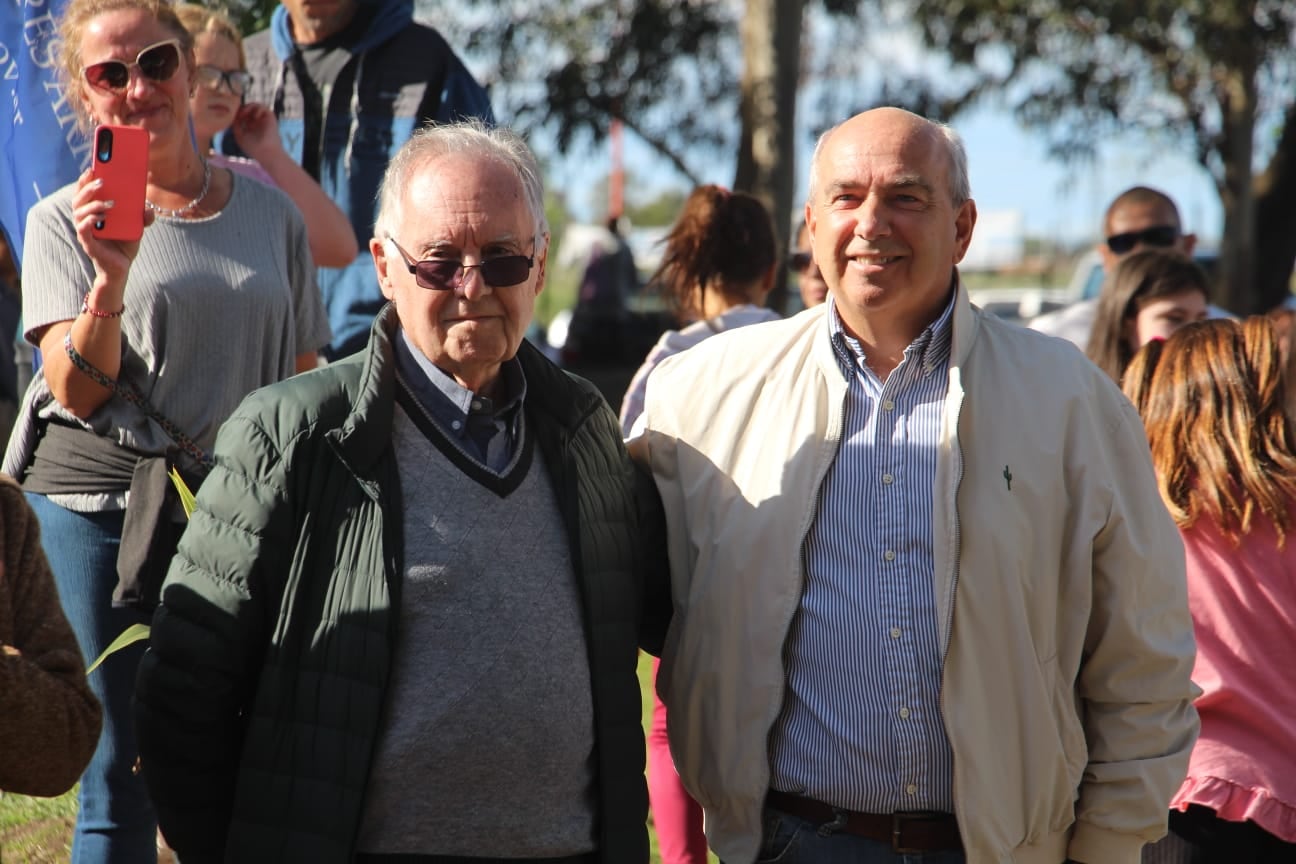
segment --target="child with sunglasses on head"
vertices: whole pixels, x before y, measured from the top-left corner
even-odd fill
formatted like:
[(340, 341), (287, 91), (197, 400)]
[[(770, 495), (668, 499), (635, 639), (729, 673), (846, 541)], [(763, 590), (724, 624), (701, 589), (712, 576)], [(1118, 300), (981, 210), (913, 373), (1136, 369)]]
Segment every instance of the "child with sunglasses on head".
[[(214, 166), (224, 167), (282, 189), (298, 207), (305, 219), (312, 256), (318, 266), (345, 267), (358, 255), (358, 242), (349, 220), (310, 175), (297, 164), (283, 148), (275, 116), (268, 106), (256, 103), (243, 104), (243, 97), (252, 81), (245, 64), (241, 35), (231, 21), (219, 12), (194, 4), (180, 4), (175, 9), (186, 29), (193, 35), (196, 66), (195, 86), (190, 100), (193, 125), (199, 148)], [(229, 129), (243, 151), (254, 157), (250, 160), (221, 155), (211, 150), (215, 134)]]

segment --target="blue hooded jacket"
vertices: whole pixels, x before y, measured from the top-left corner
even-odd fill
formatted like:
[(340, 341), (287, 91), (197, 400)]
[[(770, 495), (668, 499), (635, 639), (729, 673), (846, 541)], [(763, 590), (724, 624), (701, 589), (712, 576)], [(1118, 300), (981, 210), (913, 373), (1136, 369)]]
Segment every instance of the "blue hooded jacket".
[[(488, 97), (438, 31), (413, 21), (413, 0), (360, 0), (370, 18), (366, 29), (345, 49), (351, 56), (337, 78), (350, 86), (324, 89), (323, 131), (319, 134), (318, 180), (325, 191), (350, 218), (361, 252), (348, 268), (319, 268), (319, 281), (334, 338), (324, 353), (332, 360), (363, 348), (373, 319), (384, 303), (367, 246), (372, 233), (379, 185), (389, 160), (419, 126), (428, 121), (445, 122), (473, 117), (494, 122)], [(293, 42), (288, 12), (282, 5), (274, 11), (270, 28), (245, 39), (248, 69), (254, 78), (246, 99), (272, 106), (278, 119), (281, 138), (289, 155), (302, 164), (306, 114), (297, 70), (305, 67), (294, 57), (300, 48)], [(221, 143), (226, 152), (238, 152), (230, 135)]]

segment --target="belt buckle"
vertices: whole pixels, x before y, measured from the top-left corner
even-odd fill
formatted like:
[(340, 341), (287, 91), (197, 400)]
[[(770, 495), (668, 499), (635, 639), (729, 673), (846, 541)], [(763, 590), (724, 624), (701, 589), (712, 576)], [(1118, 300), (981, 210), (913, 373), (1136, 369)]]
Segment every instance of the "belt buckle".
[(928, 811), (897, 811), (892, 814), (891, 848), (895, 854), (919, 854), (930, 850), (922, 848), (908, 847), (902, 845), (902, 834), (904, 823), (915, 822), (930, 819), (934, 814)]

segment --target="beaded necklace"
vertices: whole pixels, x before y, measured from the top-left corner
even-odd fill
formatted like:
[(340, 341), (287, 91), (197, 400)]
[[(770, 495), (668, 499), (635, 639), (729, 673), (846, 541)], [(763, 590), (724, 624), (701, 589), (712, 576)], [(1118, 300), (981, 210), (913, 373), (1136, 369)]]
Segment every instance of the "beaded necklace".
[(145, 203), (148, 208), (159, 216), (166, 218), (180, 218), (192, 211), (202, 202), (208, 193), (212, 174), (210, 164), (203, 159), (203, 166), (204, 172), (202, 186), (198, 196), (180, 208), (174, 209), (163, 208), (146, 199)]

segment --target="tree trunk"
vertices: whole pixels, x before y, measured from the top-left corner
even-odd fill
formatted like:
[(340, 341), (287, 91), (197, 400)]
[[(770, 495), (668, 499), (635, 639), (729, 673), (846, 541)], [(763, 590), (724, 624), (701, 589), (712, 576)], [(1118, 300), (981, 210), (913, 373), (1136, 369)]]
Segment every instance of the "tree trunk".
[(1293, 269), (1296, 265), (1296, 104), (1288, 107), (1276, 150), (1266, 170), (1255, 180), (1256, 206), (1256, 281), (1259, 307), (1264, 312), (1290, 299)]
[[(796, 106), (800, 61), (800, 39), (804, 0), (748, 0), (741, 27), (744, 61), (740, 101), (741, 133), (734, 187), (759, 197), (769, 209), (774, 221), (778, 261), (788, 247), (796, 172), (795, 153)], [(779, 266), (769, 305), (778, 310), (786, 310), (786, 270)]]
[(1256, 222), (1253, 176), (1254, 131), (1258, 104), (1255, 59), (1251, 58), (1246, 62), (1239, 62), (1219, 85), (1223, 132), (1220, 153), (1223, 163), (1223, 174), (1220, 192), (1224, 215), (1224, 222), (1220, 253), (1220, 266), (1215, 298), (1216, 302), (1239, 316), (1261, 311), (1255, 282)]

